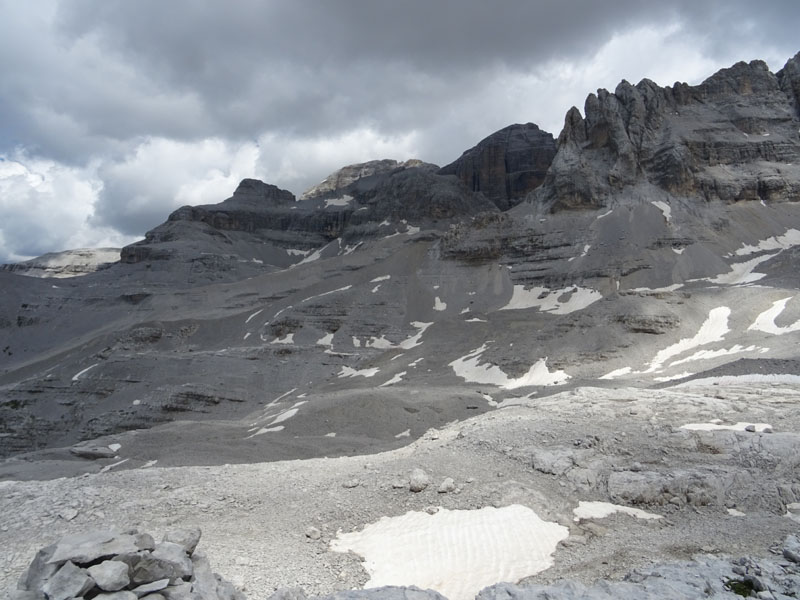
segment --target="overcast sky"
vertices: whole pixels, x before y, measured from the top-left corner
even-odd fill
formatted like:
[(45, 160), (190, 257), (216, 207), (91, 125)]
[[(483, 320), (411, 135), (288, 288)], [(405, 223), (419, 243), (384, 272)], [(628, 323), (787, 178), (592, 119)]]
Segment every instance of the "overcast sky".
[(697, 84), (715, 71), (741, 60), (764, 59), (775, 72), (799, 50), (800, 1), (629, 0), (492, 1), (486, 0), (237, 0), (233, 2), (194, 0), (0, 0), (0, 263), (70, 248), (123, 245), (141, 237), (179, 205), (216, 203), (231, 195), (240, 179), (253, 176), (298, 194), (343, 165), (379, 158), (419, 159), (444, 165), (494, 131), (514, 122), (534, 122), (557, 136), (570, 106), (582, 108), (586, 95), (600, 87), (613, 90), (622, 78), (635, 83), (646, 77), (666, 86), (680, 80)]

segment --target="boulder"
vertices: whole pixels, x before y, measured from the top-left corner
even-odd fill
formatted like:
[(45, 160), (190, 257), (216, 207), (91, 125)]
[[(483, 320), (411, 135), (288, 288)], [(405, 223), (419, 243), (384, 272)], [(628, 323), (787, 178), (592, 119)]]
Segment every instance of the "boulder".
[(87, 592), (93, 588), (95, 583), (88, 573), (70, 561), (66, 561), (55, 575), (45, 582), (41, 589), (46, 595), (49, 600), (64, 600), (81, 597)]
[(412, 469), (409, 479), (409, 487), (410, 491), (417, 493), (422, 491), (427, 488), (430, 483), (430, 479), (427, 473), (423, 470), (419, 468)]
[(122, 589), (130, 583), (128, 572), (129, 566), (123, 562), (111, 560), (107, 560), (99, 564), (88, 567), (87, 571), (100, 589), (105, 591), (114, 592)]

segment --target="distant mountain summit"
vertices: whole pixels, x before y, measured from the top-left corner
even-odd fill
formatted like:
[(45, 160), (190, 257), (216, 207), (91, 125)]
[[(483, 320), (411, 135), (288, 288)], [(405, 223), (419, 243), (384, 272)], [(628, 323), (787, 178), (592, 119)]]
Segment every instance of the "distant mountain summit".
[(555, 210), (567, 208), (601, 208), (625, 194), (636, 196), (648, 193), (642, 186), (650, 186), (676, 197), (722, 201), (800, 199), (800, 53), (787, 62), (783, 69), (773, 75), (763, 61), (742, 62), (721, 70), (696, 87), (681, 83), (663, 88), (646, 79), (634, 86), (623, 80), (612, 93), (602, 89), (586, 98), (583, 117), (574, 106), (567, 114), (564, 127), (558, 139), (558, 151), (542, 185), (532, 196), (533, 200)]
[(440, 175), (454, 174), (471, 190), (482, 193), (500, 209), (505, 210), (517, 204), (542, 183), (556, 153), (556, 142), (551, 134), (540, 129), (533, 123), (510, 125), (485, 138), (474, 147), (464, 152), (460, 158), (439, 170)]

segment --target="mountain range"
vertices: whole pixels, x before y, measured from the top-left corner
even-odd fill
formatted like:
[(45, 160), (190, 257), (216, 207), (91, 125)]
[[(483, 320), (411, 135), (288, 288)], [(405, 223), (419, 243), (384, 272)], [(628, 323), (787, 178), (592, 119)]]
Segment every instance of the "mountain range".
[[(739, 520), (745, 552), (796, 525), (790, 508), (800, 501), (800, 414), (795, 406), (800, 373), (800, 53), (774, 74), (762, 61), (736, 63), (693, 87), (682, 82), (662, 88), (648, 79), (588, 95), (582, 112), (572, 107), (557, 138), (531, 123), (511, 125), (491, 135), (444, 167), (417, 160), (377, 160), (342, 168), (299, 197), (268, 183), (247, 178), (220, 204), (179, 207), (140, 241), (118, 250), (83, 250), (2, 267), (0, 278), (0, 481), (38, 481), (154, 466), (184, 468), (359, 456), (392, 456), (412, 447), (436, 453), (430, 432), (483, 429), (485, 448), (517, 465), (554, 485), (558, 478), (577, 495), (678, 511), (672, 522), (692, 511), (749, 508), (771, 515)], [(747, 410), (774, 421), (713, 438), (713, 427), (675, 434), (682, 417), (726, 423)], [(680, 534), (700, 548), (699, 536), (719, 536), (704, 529)], [(655, 556), (673, 558), (665, 549), (676, 542), (661, 535)], [(772, 457), (740, 456), (752, 442)], [(595, 559), (608, 549), (598, 533)], [(506, 488), (500, 506), (519, 500)], [(594, 565), (586, 574), (608, 576)], [(573, 546), (569, 560), (582, 561)]]

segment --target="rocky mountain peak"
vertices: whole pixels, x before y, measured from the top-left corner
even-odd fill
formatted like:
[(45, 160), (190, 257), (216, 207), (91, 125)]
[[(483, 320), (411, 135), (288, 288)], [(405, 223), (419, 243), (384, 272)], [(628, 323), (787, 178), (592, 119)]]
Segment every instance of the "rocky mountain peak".
[(530, 192), (537, 188), (542, 182), (556, 152), (555, 140), (551, 134), (542, 130), (534, 123), (510, 125), (490, 135), (463, 153), (461, 157), (439, 170), (439, 174), (448, 175), (456, 175), (467, 187), (476, 192), (480, 192), (500, 209), (505, 210), (517, 204)]
[(418, 159), (410, 159), (402, 162), (391, 159), (381, 159), (348, 165), (332, 173), (319, 184), (305, 191), (301, 196), (301, 200), (319, 198), (342, 189), (361, 179), (376, 175), (388, 174), (399, 169), (419, 167), (428, 164)]
[(664, 88), (646, 79), (634, 86), (623, 80), (612, 93), (602, 88), (587, 96), (583, 117), (574, 106), (567, 114), (558, 144), (558, 151), (542, 186), (530, 197), (551, 210), (605, 207), (612, 196), (641, 185), (653, 186), (677, 197), (700, 197), (706, 200), (768, 200), (781, 197), (796, 198), (800, 191), (797, 181), (800, 146), (797, 100), (800, 89), (800, 61), (795, 56), (778, 75), (770, 72), (764, 61), (741, 62), (716, 73), (697, 86), (679, 83)]

